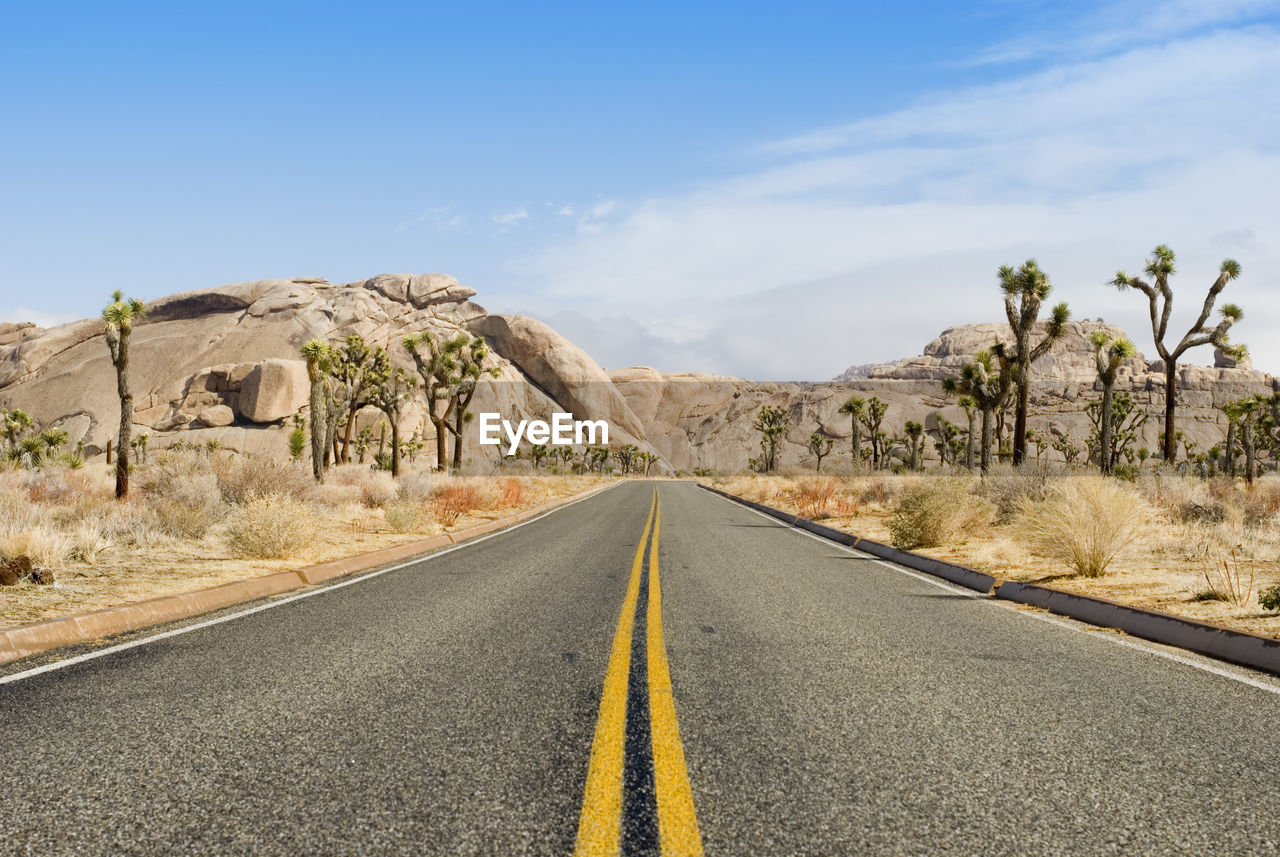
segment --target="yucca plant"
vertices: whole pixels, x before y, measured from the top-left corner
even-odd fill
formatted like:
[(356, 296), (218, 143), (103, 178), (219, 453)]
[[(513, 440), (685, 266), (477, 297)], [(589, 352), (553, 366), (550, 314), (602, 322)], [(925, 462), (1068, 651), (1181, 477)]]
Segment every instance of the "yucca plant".
[(851, 425), (851, 460), (856, 472), (861, 465), (862, 460), (861, 447), (861, 433), (862, 423), (866, 410), (866, 402), (862, 397), (854, 395), (848, 398), (839, 408), (839, 414), (850, 417)]
[(129, 489), (129, 467), (133, 414), (133, 397), (129, 387), (129, 351), (132, 331), (135, 324), (139, 322), (145, 313), (145, 307), (142, 301), (135, 299), (126, 299), (120, 290), (116, 290), (102, 314), (105, 324), (105, 337), (117, 376), (117, 384), (120, 403), (120, 420), (117, 443), (116, 472), (116, 497), (122, 499), (127, 497)]
[(1014, 377), (1017, 387), (1014, 433), (1012, 451), (1014, 466), (1020, 465), (1025, 458), (1031, 365), (1044, 355), (1063, 334), (1069, 317), (1068, 306), (1064, 301), (1053, 307), (1043, 338), (1033, 345), (1031, 338), (1043, 302), (1051, 292), (1052, 288), (1047, 274), (1040, 269), (1035, 259), (1029, 259), (1017, 269), (1007, 265), (999, 268), (997, 275), (1003, 293), (1006, 315), (1014, 337), (1012, 358), (1015, 366)]
[(1210, 287), (1198, 318), (1174, 347), (1169, 347), (1164, 343), (1174, 299), (1168, 278), (1175, 273), (1175, 253), (1166, 245), (1158, 245), (1144, 268), (1149, 281), (1119, 270), (1109, 284), (1121, 290), (1132, 288), (1142, 292), (1148, 299), (1155, 346), (1163, 362), (1166, 379), (1165, 392), (1165, 417), (1162, 444), (1164, 460), (1171, 465), (1175, 459), (1177, 447), (1175, 420), (1176, 404), (1176, 374), (1178, 361), (1188, 349), (1212, 344), (1240, 358), (1244, 353), (1243, 347), (1229, 345), (1229, 329), (1244, 316), (1242, 309), (1236, 304), (1224, 304), (1220, 310), (1220, 319), (1216, 326), (1209, 327), (1208, 323), (1218, 296), (1230, 281), (1238, 278), (1241, 270), (1238, 262), (1228, 258), (1221, 263), (1218, 276)]
[(1132, 358), (1136, 353), (1136, 348), (1132, 341), (1125, 339), (1114, 340), (1106, 331), (1098, 330), (1091, 335), (1091, 341), (1094, 347), (1096, 367), (1103, 389), (1099, 430), (1099, 463), (1102, 474), (1110, 474), (1115, 463), (1111, 460), (1112, 450), (1112, 404), (1114, 387), (1118, 370), (1125, 360)]

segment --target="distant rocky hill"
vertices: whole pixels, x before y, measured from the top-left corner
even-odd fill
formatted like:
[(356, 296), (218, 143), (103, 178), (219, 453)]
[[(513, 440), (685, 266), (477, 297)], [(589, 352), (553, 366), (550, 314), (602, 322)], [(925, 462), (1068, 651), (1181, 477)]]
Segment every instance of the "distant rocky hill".
[[(491, 314), (471, 300), (476, 292), (444, 274), (387, 274), (340, 285), (315, 277), (263, 280), (177, 294), (149, 302), (147, 316), (134, 333), (132, 382), (136, 398), (135, 430), (151, 434), (153, 449), (181, 440), (215, 440), (230, 449), (284, 456), (291, 416), (306, 410), (308, 382), (298, 348), (314, 336), (336, 341), (354, 332), (396, 354), (401, 336), (424, 328), (445, 335), (465, 329), (490, 341), (499, 377), (482, 381), (472, 410), (498, 412), (509, 418), (541, 418), (557, 411), (611, 422), (614, 444), (635, 443), (662, 456), (661, 469), (740, 469), (759, 451), (751, 424), (762, 403), (786, 406), (794, 417), (781, 451), (783, 464), (805, 463), (808, 436), (817, 430), (847, 440), (850, 426), (837, 410), (848, 395), (878, 396), (891, 406), (883, 428), (895, 434), (908, 419), (934, 425), (936, 413), (962, 424), (962, 411), (943, 395), (941, 382), (998, 337), (1009, 338), (1006, 324), (953, 327), (925, 346), (923, 355), (881, 365), (853, 367), (831, 383), (763, 383), (716, 375), (659, 372), (641, 367), (606, 371), (580, 349), (546, 325), (531, 318)], [(46, 426), (60, 426), (91, 455), (101, 454), (115, 429), (116, 393), (101, 320), (91, 319), (44, 330), (31, 325), (0, 324), (0, 407), (25, 409)], [(1097, 394), (1090, 333), (1100, 328), (1121, 337), (1124, 331), (1094, 322), (1073, 322), (1066, 335), (1034, 369), (1032, 426), (1042, 431), (1071, 435), (1081, 447), (1089, 429), (1082, 405)], [(1221, 440), (1225, 423), (1217, 407), (1237, 397), (1280, 389), (1276, 378), (1219, 357), (1219, 368), (1180, 368), (1180, 428), (1205, 448)], [(1153, 413), (1142, 442), (1154, 449), (1164, 388), (1158, 366), (1136, 356), (1122, 368), (1119, 385)], [(429, 441), (434, 433), (419, 405), (406, 410), (403, 431)], [(474, 461), (496, 457), (496, 449), (471, 442), (466, 451)], [(361, 420), (375, 424), (382, 416), (370, 411)]]

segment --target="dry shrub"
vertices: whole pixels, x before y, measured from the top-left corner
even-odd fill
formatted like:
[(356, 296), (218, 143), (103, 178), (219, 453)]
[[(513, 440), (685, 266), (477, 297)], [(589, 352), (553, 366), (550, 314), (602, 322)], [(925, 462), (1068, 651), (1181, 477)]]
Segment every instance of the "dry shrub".
[(903, 493), (904, 484), (901, 478), (885, 475), (874, 475), (857, 480), (860, 502), (867, 504), (878, 505), (883, 507), (895, 503)]
[(429, 504), (434, 517), (445, 526), (452, 526), (461, 515), (481, 507), (484, 500), (476, 487), (468, 482), (458, 482), (444, 487), (430, 499)]
[(899, 499), (888, 526), (893, 545), (902, 549), (935, 547), (956, 541), (964, 535), (989, 528), (994, 514), (994, 506), (986, 499), (973, 495), (970, 491), (971, 481), (963, 478), (942, 477), (932, 479), (909, 490)]
[(22, 481), (24, 488), (31, 502), (46, 504), (58, 504), (70, 501), (77, 493), (77, 486), (67, 471), (60, 470), (25, 471)]
[(71, 559), (88, 564), (96, 563), (101, 553), (112, 548), (112, 542), (105, 534), (102, 524), (97, 519), (85, 519), (70, 534), (71, 541), (70, 554)]
[(1118, 553), (1137, 536), (1141, 524), (1151, 511), (1138, 492), (1122, 482), (1095, 475), (1068, 478), (1051, 486), (1044, 500), (1037, 503), (1028, 499), (1023, 502), (1016, 529), (1021, 539), (1037, 550), (1065, 564), (1080, 576), (1100, 577)]
[(148, 505), (153, 509), (160, 529), (165, 533), (176, 538), (202, 539), (211, 527), (225, 516), (226, 508), (217, 478), (213, 472), (181, 469), (161, 470), (154, 479), (148, 483)]
[(400, 533), (421, 532), (428, 526), (429, 520), (423, 509), (419, 505), (408, 503), (393, 503), (386, 506), (384, 510), (384, 518), (387, 525), (393, 532)]
[(1276, 516), (1280, 509), (1280, 477), (1269, 475), (1257, 480), (1245, 494), (1243, 505), (1246, 518), (1252, 523), (1260, 523)]
[(287, 493), (252, 494), (229, 515), (225, 537), (228, 547), (233, 554), (246, 558), (265, 559), (287, 558), (293, 556), (315, 538), (319, 525), (317, 516), (309, 504)]
[(1039, 502), (1045, 499), (1051, 483), (1052, 472), (1045, 466), (1027, 462), (1017, 468), (1001, 466), (992, 469), (981, 481), (975, 492), (991, 501), (995, 505), (998, 521), (1005, 522), (1012, 520), (1020, 511), (1024, 502)]
[(329, 484), (355, 490), (360, 503), (370, 509), (383, 508), (390, 503), (395, 502), (399, 495), (398, 488), (390, 473), (383, 471), (375, 471), (366, 466), (348, 465), (332, 469), (329, 475)]
[(838, 480), (833, 477), (822, 477), (806, 476), (796, 480), (795, 503), (801, 515), (806, 518), (815, 519), (822, 517), (829, 517), (828, 507), (839, 486)]
[(298, 500), (309, 500), (313, 495), (315, 482), (309, 470), (296, 464), (279, 461), (268, 456), (252, 455), (224, 455), (212, 454), (208, 458), (224, 501), (229, 504), (242, 504), (251, 497), (269, 494), (286, 495)]
[(858, 515), (862, 507), (861, 496), (857, 492), (844, 488), (836, 493), (834, 500), (835, 513), (838, 518), (851, 518)]
[(431, 471), (411, 471), (398, 478), (397, 483), (398, 495), (401, 502), (425, 504), (450, 481), (450, 477)]
[(314, 501), (322, 505), (339, 509), (351, 506), (362, 507), (362, 492), (359, 486), (326, 483), (315, 485), (312, 491), (312, 497)]
[(1220, 504), (1238, 502), (1239, 496), (1234, 479), (1224, 475), (1218, 475), (1209, 480), (1206, 485), (1206, 489), (1210, 497)]
[(1179, 475), (1164, 466), (1146, 469), (1138, 484), (1142, 494), (1149, 503), (1175, 516), (1179, 515), (1181, 509), (1189, 504), (1207, 505), (1215, 499), (1224, 504), (1238, 501), (1234, 489), (1228, 495), (1220, 498), (1211, 496), (1211, 490), (1224, 493), (1223, 487), (1220, 483), (1215, 487), (1193, 478)]
[(506, 509), (520, 506), (525, 500), (525, 484), (518, 479), (505, 477), (497, 480), (495, 488), (498, 496), (497, 507)]
[(103, 535), (118, 544), (130, 547), (146, 548), (167, 542), (170, 538), (161, 528), (158, 518), (154, 510), (148, 506), (138, 502), (128, 502), (116, 506), (103, 520)]
[(65, 564), (71, 555), (72, 541), (68, 535), (45, 525), (39, 525), (26, 529), (12, 529), (0, 538), (0, 557), (7, 561), (26, 556), (36, 567), (47, 568), (57, 568)]

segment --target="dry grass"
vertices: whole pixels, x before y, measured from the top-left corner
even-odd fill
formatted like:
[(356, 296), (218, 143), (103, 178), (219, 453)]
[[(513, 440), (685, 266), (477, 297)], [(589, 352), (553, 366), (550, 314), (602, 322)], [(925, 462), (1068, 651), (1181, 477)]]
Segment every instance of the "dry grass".
[(113, 498), (113, 473), (100, 463), (75, 471), (56, 469), (32, 473), (0, 469), (0, 558), (8, 551), (32, 557), (33, 564), (53, 569), (58, 582), (51, 587), (26, 583), (0, 589), (0, 627), (147, 599), (358, 554), (411, 541), (442, 532), (446, 526), (432, 513), (431, 500), (451, 486), (463, 486), (461, 496), (475, 502), (469, 507), (455, 496), (451, 527), (463, 528), (550, 500), (568, 496), (606, 482), (606, 478), (537, 476), (456, 478), (409, 469), (399, 480), (357, 465), (333, 468), (325, 485), (315, 485), (306, 468), (221, 451), (185, 450), (154, 455), (152, 463), (136, 469), (132, 497), (122, 504)]
[[(996, 520), (988, 527), (965, 533), (964, 540), (948, 540), (933, 548), (918, 548), (925, 555), (977, 568), (1004, 579), (1043, 583), (1060, 589), (1280, 638), (1280, 614), (1261, 608), (1257, 595), (1280, 583), (1280, 475), (1263, 476), (1250, 490), (1243, 482), (1220, 478), (1208, 482), (1151, 467), (1144, 469), (1135, 483), (1113, 482), (1145, 511), (1133, 528), (1129, 545), (1111, 558), (1102, 577), (1086, 577), (1058, 554), (1030, 541), (1020, 519), (1024, 500), (1034, 506), (1048, 502), (1066, 474), (1046, 471), (1017, 475), (998, 467), (984, 485), (974, 480), (970, 496), (987, 500), (996, 506)], [(705, 480), (723, 490), (797, 514), (814, 511), (826, 524), (885, 544), (892, 540), (890, 528), (899, 498), (938, 476), (879, 474), (836, 477), (836, 489), (824, 509), (801, 510), (804, 478), (742, 474)], [(1247, 589), (1249, 570), (1255, 574), (1250, 596), (1238, 607), (1229, 596), (1205, 600), (1207, 569), (1212, 577), (1216, 558), (1230, 557), (1233, 550), (1241, 575), (1237, 589)]]
[(1038, 502), (1026, 494), (1019, 501), (1020, 512), (1016, 523), (1017, 533), (1029, 545), (1085, 577), (1098, 577), (1104, 574), (1116, 555), (1136, 538), (1140, 522), (1149, 515), (1149, 508), (1138, 492), (1118, 480), (1093, 475), (1069, 477), (1048, 486), (1044, 491), (1044, 498)]

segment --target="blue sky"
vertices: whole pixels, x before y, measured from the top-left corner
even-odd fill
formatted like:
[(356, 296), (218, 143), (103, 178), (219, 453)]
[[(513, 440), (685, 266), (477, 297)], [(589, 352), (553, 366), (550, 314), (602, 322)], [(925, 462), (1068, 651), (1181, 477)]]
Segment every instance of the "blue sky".
[(1139, 268), (1151, 246), (1166, 241), (1180, 254), (1178, 321), (1188, 320), (1223, 256), (1239, 258), (1245, 274), (1227, 293), (1247, 309), (1237, 338), (1250, 344), (1259, 367), (1280, 372), (1280, 345), (1267, 342), (1279, 321), (1280, 164), (1280, 1), (1057, 3), (1003, 0), (985, 3), (550, 3), (0, 4), (0, 188), (0, 319), (52, 322), (95, 314), (114, 287), (144, 298), (266, 276), (322, 275), (337, 283), (388, 271), (447, 271), (475, 288), (490, 311), (527, 313), (551, 322), (608, 366), (636, 364), (773, 379), (830, 377), (848, 365), (912, 355), (947, 325), (999, 319), (995, 268), (1036, 255), (1077, 315), (1125, 324), (1146, 354), (1153, 352), (1141, 302), (1101, 287), (1118, 267)]

